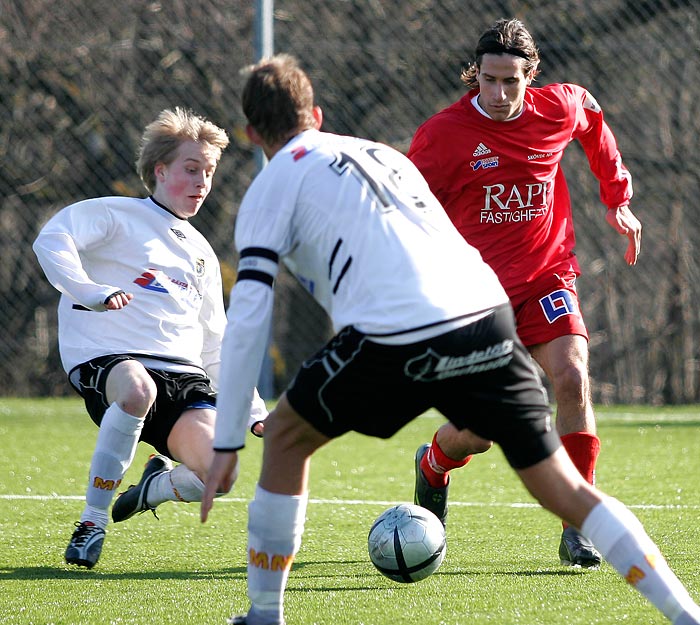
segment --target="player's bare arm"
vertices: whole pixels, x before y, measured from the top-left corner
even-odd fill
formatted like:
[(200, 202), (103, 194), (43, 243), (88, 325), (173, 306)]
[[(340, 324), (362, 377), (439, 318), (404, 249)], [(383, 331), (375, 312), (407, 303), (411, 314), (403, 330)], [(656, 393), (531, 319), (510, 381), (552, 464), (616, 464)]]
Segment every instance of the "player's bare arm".
[(628, 236), (628, 246), (625, 255), (625, 261), (632, 266), (636, 264), (641, 248), (641, 243), (642, 227), (640, 222), (627, 205), (609, 209), (606, 215), (606, 219), (612, 228), (622, 235)]

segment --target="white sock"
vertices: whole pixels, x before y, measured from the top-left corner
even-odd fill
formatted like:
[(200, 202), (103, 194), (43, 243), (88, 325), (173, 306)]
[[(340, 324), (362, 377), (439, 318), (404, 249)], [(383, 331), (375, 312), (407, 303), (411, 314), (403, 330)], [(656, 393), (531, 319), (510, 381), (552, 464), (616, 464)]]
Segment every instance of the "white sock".
[(86, 494), (86, 506), (80, 521), (90, 520), (103, 529), (107, 525), (107, 511), (116, 491), (133, 459), (144, 420), (126, 413), (115, 402), (107, 410), (103, 416), (91, 462), (88, 487)]
[(283, 599), (285, 587), (294, 557), (300, 548), (304, 527), (308, 495), (292, 496), (271, 493), (257, 485), (254, 500), (249, 505), (248, 536), (248, 594), (251, 604), (247, 621), (249, 625), (284, 623), (283, 608)]
[(106, 529), (108, 522), (108, 513), (106, 509), (100, 508), (96, 508), (90, 505), (86, 505), (80, 517), (80, 522), (90, 521), (99, 528)]
[(183, 464), (179, 464), (174, 469), (162, 473), (153, 478), (148, 486), (147, 499), (149, 505), (155, 507), (166, 501), (179, 501), (188, 502), (201, 501), (204, 488), (204, 484), (193, 471)]
[(683, 585), (670, 568), (656, 546), (647, 534), (637, 517), (618, 500), (608, 497), (594, 507), (582, 524), (582, 533), (591, 540), (605, 558), (622, 576), (654, 605), (675, 625), (700, 623), (700, 609), (691, 598)]

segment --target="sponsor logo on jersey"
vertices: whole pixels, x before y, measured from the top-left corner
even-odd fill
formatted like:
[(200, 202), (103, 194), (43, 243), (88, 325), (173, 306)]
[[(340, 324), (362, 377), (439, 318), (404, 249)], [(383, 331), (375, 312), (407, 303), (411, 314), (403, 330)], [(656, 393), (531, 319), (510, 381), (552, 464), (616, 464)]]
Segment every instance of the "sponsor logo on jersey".
[(175, 228), (171, 228), (170, 230), (178, 239), (182, 240), (186, 239), (186, 235), (181, 231)]
[(527, 184), (513, 185), (497, 184), (484, 186), (484, 206), (481, 211), (480, 216), (481, 223), (490, 223), (494, 224), (513, 223), (532, 221), (546, 214), (548, 209), (548, 199), (552, 184), (547, 182), (536, 182)]
[(499, 159), (498, 155), (493, 157), (489, 157), (469, 162), (474, 172), (480, 169), (487, 169), (494, 168), (499, 166)]
[(537, 153), (529, 155), (528, 154), (527, 160), (529, 161), (542, 159), (551, 157), (553, 154), (553, 152), (549, 152), (545, 153)]
[(486, 155), (491, 153), (491, 151), (487, 146), (480, 142), (474, 151), (473, 154), (474, 157), (478, 157)]
[(157, 291), (158, 292), (167, 293), (167, 289), (159, 282), (155, 275), (152, 271), (147, 271), (142, 273), (140, 277), (134, 280), (134, 283), (143, 288), (147, 290)]
[(167, 293), (179, 300), (195, 306), (202, 300), (202, 296), (195, 286), (186, 281), (171, 278), (161, 271), (154, 269), (149, 269), (134, 280), (134, 283), (147, 290), (162, 293)]
[(513, 352), (513, 342), (510, 338), (482, 350), (475, 350), (463, 356), (444, 356), (440, 355), (430, 348), (422, 355), (408, 361), (404, 368), (405, 375), (415, 381), (429, 382), (453, 377), (469, 375), (497, 369), (506, 366), (511, 361)]

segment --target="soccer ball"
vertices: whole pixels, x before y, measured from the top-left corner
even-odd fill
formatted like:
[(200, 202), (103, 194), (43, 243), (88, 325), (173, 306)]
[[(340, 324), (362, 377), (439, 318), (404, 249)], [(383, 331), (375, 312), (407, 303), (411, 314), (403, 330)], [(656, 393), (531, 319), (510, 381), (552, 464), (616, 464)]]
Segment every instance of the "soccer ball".
[(446, 537), (444, 528), (438, 517), (425, 508), (412, 504), (400, 504), (385, 510), (373, 523), (368, 536), (368, 548), (370, 559), (379, 572), (393, 581), (404, 583), (411, 583), (424, 579), (433, 573), (440, 567), (446, 552)]

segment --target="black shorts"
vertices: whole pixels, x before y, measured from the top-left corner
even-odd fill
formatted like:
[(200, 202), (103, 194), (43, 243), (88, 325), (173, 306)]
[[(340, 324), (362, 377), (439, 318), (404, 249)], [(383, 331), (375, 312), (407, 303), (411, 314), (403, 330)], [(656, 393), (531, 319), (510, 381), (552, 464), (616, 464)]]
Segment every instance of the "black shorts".
[[(210, 380), (205, 376), (197, 373), (156, 370), (146, 367), (147, 372), (156, 384), (157, 392), (156, 400), (146, 416), (139, 440), (150, 444), (160, 453), (171, 457), (167, 445), (167, 439), (173, 427), (183, 412), (191, 408), (216, 408), (216, 395), (210, 385)], [(109, 372), (118, 362), (136, 359), (124, 354), (100, 357), (79, 365), (69, 376), (71, 384), (84, 400), (87, 411), (93, 421), (99, 426), (106, 410), (109, 406), (106, 399), (105, 384)]]
[(436, 408), (459, 429), (467, 428), (476, 434), (499, 444), (513, 468), (528, 467), (551, 455), (562, 443), (552, 427), (551, 412), (545, 390), (528, 352), (517, 337), (512, 309), (503, 305), (481, 320), (427, 340), (406, 345), (381, 344), (351, 327), (342, 330), (320, 351), (304, 363), (287, 391), (287, 398), (294, 409), (325, 436), (336, 437), (352, 430), (369, 436), (388, 438), (414, 418), (431, 408)]

